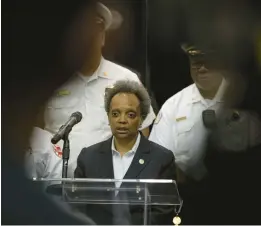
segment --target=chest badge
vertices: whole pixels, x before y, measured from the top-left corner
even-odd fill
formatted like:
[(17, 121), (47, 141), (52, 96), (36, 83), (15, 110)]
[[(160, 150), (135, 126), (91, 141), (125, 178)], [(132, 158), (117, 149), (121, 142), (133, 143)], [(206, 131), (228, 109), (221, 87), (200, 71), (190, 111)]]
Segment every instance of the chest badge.
[(57, 92), (57, 96), (64, 96), (69, 95), (72, 93), (68, 90), (60, 90)]
[(53, 148), (55, 155), (56, 153), (56, 157), (57, 156), (60, 158), (62, 158), (62, 153), (63, 155), (61, 147), (57, 145), (53, 145), (54, 149)]
[(187, 119), (187, 117), (185, 116), (177, 118), (176, 119), (177, 122), (182, 121)]

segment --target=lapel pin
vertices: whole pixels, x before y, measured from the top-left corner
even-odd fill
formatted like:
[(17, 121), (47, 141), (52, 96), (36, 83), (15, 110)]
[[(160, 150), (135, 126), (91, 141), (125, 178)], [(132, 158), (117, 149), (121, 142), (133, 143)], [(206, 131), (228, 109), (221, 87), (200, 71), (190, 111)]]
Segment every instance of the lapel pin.
[(140, 164), (144, 164), (144, 160), (142, 159), (140, 159), (139, 162)]

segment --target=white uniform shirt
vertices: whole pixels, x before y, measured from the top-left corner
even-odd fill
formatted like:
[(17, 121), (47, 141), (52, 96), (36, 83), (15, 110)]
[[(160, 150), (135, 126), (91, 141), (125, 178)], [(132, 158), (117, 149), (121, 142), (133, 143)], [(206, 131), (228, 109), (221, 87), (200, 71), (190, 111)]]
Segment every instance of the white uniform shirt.
[[(121, 155), (116, 149), (114, 142), (114, 137), (113, 137), (111, 149), (112, 149), (113, 162), (114, 178), (115, 179), (123, 179), (130, 166), (133, 159), (138, 148), (140, 142), (141, 136), (139, 133), (138, 136), (134, 145), (131, 150), (126, 153), (122, 156)], [(121, 183), (122, 182), (116, 182), (116, 187), (120, 187)]]
[[(121, 66), (102, 58), (99, 66), (95, 73), (90, 77), (84, 77), (79, 72), (57, 90), (55, 92), (54, 96), (48, 101), (44, 115), (45, 123), (45, 130), (43, 130), (36, 128), (31, 138), (31, 144), (34, 142), (33, 155), (36, 149), (37, 151), (35, 162), (43, 162), (41, 168), (45, 169), (40, 171), (38, 165), (38, 177), (61, 177), (62, 169), (62, 161), (61, 152), (63, 145), (63, 141), (58, 142), (56, 146), (52, 145), (46, 137), (51, 137), (68, 120), (72, 113), (77, 111), (81, 112), (83, 117), (80, 123), (74, 126), (69, 136), (70, 142), (70, 156), (68, 168), (68, 177), (73, 177), (73, 173), (76, 166), (77, 158), (82, 148), (87, 147), (107, 139), (112, 135), (104, 105), (104, 99), (105, 89), (112, 87), (115, 82), (119, 80), (124, 80), (128, 79), (140, 82), (140, 81), (137, 75), (129, 70)], [(152, 107), (151, 106), (149, 114), (142, 124), (141, 130), (151, 125), (155, 117)], [(43, 136), (46, 141), (45, 148), (41, 148), (40, 155), (36, 144), (42, 144)]]
[(208, 132), (203, 123), (202, 116), (202, 112), (207, 109), (212, 109), (217, 112), (221, 105), (223, 93), (226, 86), (226, 82), (224, 79), (214, 99), (212, 100), (204, 100), (195, 84), (190, 85), (167, 100), (162, 107), (155, 121), (149, 140), (153, 141), (161, 145), (170, 150), (172, 150), (175, 156), (176, 162), (180, 169), (184, 171), (188, 175), (197, 180), (200, 180), (207, 172), (203, 162), (205, 147), (207, 139), (207, 132)]

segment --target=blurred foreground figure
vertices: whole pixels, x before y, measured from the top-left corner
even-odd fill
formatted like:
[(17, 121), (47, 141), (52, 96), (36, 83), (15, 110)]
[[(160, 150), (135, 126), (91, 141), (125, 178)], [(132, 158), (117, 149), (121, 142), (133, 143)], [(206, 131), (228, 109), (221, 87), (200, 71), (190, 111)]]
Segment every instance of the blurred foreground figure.
[(37, 110), (50, 96), (53, 91), (69, 78), (71, 71), (75, 66), (72, 64), (68, 65), (60, 64), (56, 57), (60, 59), (63, 55), (60, 50), (60, 45), (64, 37), (62, 35), (69, 23), (81, 8), (92, 9), (92, 3), (85, 1), (79, 1), (68, 4), (63, 1), (49, 1), (39, 2), (24, 0), (5, 4), (4, 14), (3, 19), (4, 23), (9, 23), (4, 28), (3, 42), (5, 43), (3, 50), (5, 52), (7, 63), (3, 65), (2, 78), (3, 85), (2, 92), (2, 132), (2, 163), (1, 167), (2, 171), (2, 200), (1, 216), (2, 224), (33, 225), (64, 225), (93, 224), (93, 222), (86, 217), (81, 216), (81, 219), (72, 215), (69, 208), (65, 205), (64, 210), (59, 208), (55, 204), (45, 197), (41, 187), (26, 179), (24, 171), (24, 155), (28, 145), (28, 139), (35, 121)]
[(230, 85), (225, 97), (226, 104), (220, 113), (216, 118), (216, 122), (212, 129), (208, 140), (207, 153), (205, 161), (209, 173), (208, 184), (209, 193), (207, 198), (208, 200), (207, 222), (210, 224), (229, 224), (233, 225), (246, 224), (261, 224), (260, 214), (261, 192), (261, 179), (260, 175), (261, 169), (261, 106), (260, 102), (261, 94), (261, 74), (254, 56), (255, 49), (249, 47), (249, 51), (252, 55), (252, 58), (247, 57), (237, 65), (237, 76), (230, 77)]
[[(83, 149), (78, 158), (75, 173), (75, 178), (92, 178), (115, 179), (176, 179), (175, 171), (175, 160), (172, 152), (157, 144), (146, 139), (138, 130), (144, 120), (149, 112), (151, 100), (145, 88), (137, 82), (127, 81), (118, 81), (114, 87), (106, 93), (105, 102), (105, 106), (113, 136), (105, 141), (99, 143)], [(132, 224), (139, 225), (143, 223), (143, 206), (139, 205), (122, 205), (90, 205), (86, 206), (85, 213), (90, 216), (99, 224), (126, 224), (130, 225)], [(151, 222), (148, 224), (167, 225), (171, 225), (174, 214), (174, 206), (152, 206), (149, 212)], [(127, 191), (128, 184), (118, 182), (114, 184), (118, 188), (123, 188), (123, 191), (119, 191), (115, 196), (120, 199), (127, 196), (130, 199), (135, 196), (136, 191)], [(163, 189), (164, 194), (171, 193), (173, 188), (166, 185)], [(153, 194), (152, 189), (155, 192), (159, 191), (157, 186), (152, 184), (149, 188), (149, 192)], [(125, 193), (124, 188), (127, 190)]]
[[(50, 141), (52, 137), (69, 118), (71, 114), (77, 111), (81, 112), (83, 116), (82, 121), (73, 128), (69, 136), (71, 150), (68, 169), (68, 177), (73, 177), (73, 172), (76, 166), (76, 161), (81, 149), (102, 141), (108, 139), (111, 135), (111, 130), (108, 124), (108, 120), (104, 108), (104, 96), (107, 89), (112, 88), (115, 82), (122, 79), (135, 81), (139, 82), (138, 76), (131, 71), (121, 66), (107, 60), (102, 57), (102, 48), (105, 43), (105, 32), (110, 27), (112, 20), (112, 16), (110, 11), (105, 5), (98, 3), (96, 9), (93, 13), (93, 17), (87, 18), (84, 10), (75, 23), (75, 27), (80, 29), (82, 36), (86, 38), (86, 45), (80, 46), (88, 53), (83, 62), (70, 79), (57, 90), (47, 104), (44, 111), (44, 122), (43, 129), (38, 127), (34, 128), (30, 141), (31, 153), (28, 158), (32, 163), (27, 163), (31, 177), (38, 177), (61, 178), (62, 172), (62, 156), (63, 140), (54, 145)], [(68, 40), (73, 40), (73, 46), (68, 45), (69, 49), (67, 53), (69, 61), (74, 61), (73, 56), (79, 56), (78, 47), (79, 37), (74, 28)], [(150, 112), (139, 129), (147, 137), (149, 133), (149, 127), (152, 123), (155, 117), (152, 107), (150, 107)]]
[(229, 224), (233, 225), (246, 224), (261, 224), (259, 205), (261, 201), (261, 181), (260, 177), (261, 167), (261, 117), (256, 112), (243, 109), (233, 109), (224, 111), (218, 119), (217, 126), (213, 131), (209, 139), (209, 144), (206, 159), (206, 163), (209, 173), (208, 190), (209, 188), (208, 205), (209, 209), (207, 219), (209, 224)]

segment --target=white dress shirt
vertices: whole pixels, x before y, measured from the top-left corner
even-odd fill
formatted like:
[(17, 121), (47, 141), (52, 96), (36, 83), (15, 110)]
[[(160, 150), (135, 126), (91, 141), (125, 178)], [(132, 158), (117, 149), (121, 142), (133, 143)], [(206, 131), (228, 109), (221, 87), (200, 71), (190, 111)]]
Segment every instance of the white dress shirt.
[(184, 171), (188, 175), (197, 180), (200, 180), (207, 172), (203, 161), (208, 130), (204, 126), (202, 118), (202, 112), (207, 109), (212, 109), (218, 112), (222, 103), (222, 98), (227, 82), (223, 80), (215, 97), (213, 100), (204, 100), (195, 84), (190, 85), (167, 100), (162, 107), (156, 119), (151, 133), (149, 139), (150, 140), (159, 144), (170, 150), (172, 150), (174, 154), (176, 162), (180, 169)]
[[(140, 142), (141, 136), (139, 133), (135, 143), (130, 151), (126, 152), (122, 157), (121, 155), (116, 149), (114, 142), (114, 137), (113, 137), (111, 149), (112, 149), (113, 164), (114, 178), (115, 179), (123, 179), (126, 173), (129, 168), (137, 150)], [(115, 185), (119, 188), (121, 184), (121, 182), (116, 182)]]

